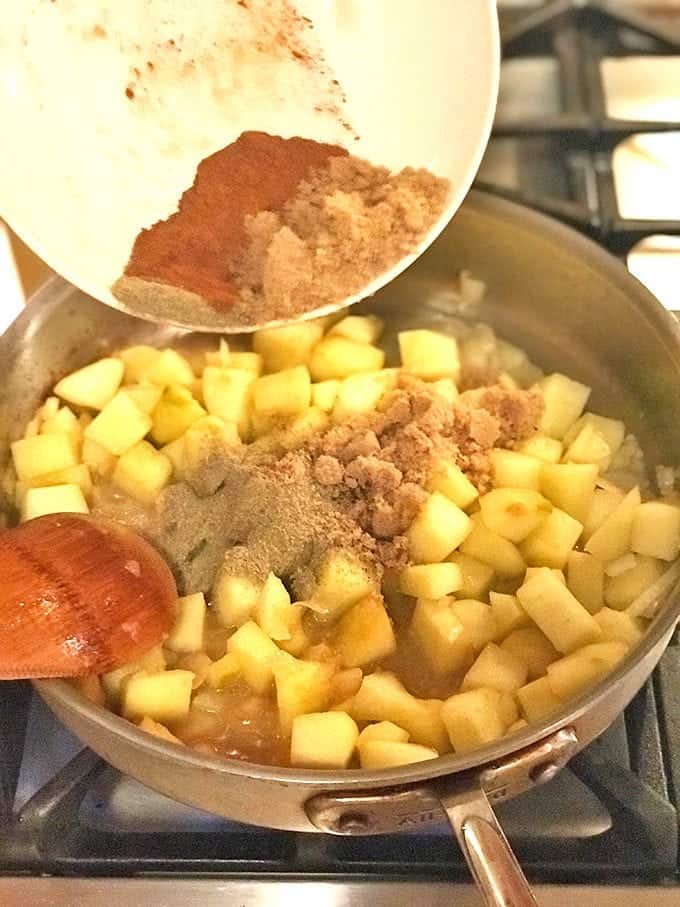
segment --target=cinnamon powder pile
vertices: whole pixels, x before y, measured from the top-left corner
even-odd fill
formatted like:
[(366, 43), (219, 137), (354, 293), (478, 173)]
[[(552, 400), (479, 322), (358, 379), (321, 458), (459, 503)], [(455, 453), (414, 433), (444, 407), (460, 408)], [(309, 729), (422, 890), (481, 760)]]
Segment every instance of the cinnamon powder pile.
[(286, 139), (260, 132), (245, 132), (233, 143), (200, 162), (193, 185), (182, 195), (177, 212), (138, 234), (123, 276), (114, 285), (112, 293), (131, 309), (185, 324), (252, 326), (280, 318), (287, 318), (342, 300), (355, 293), (411, 251), (440, 215), (448, 198), (449, 182), (423, 170), (406, 169), (397, 174), (350, 156), (344, 148), (295, 137)]

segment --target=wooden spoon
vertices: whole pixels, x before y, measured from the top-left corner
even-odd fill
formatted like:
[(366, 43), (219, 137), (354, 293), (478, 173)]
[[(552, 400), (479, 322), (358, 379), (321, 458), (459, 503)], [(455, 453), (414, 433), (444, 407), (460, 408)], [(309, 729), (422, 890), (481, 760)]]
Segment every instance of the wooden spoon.
[(74, 677), (105, 672), (139, 656), (163, 639), (174, 619), (177, 591), (170, 569), (155, 549), (131, 529), (79, 514), (55, 514), (41, 517), (0, 533), (0, 679)]

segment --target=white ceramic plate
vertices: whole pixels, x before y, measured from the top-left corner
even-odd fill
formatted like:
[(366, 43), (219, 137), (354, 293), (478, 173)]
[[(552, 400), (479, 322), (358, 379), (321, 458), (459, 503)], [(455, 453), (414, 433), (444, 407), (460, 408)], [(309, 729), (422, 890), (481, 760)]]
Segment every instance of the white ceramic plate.
[[(370, 295), (400, 272), (433, 241), (460, 205), (474, 178), (490, 133), (498, 86), (499, 46), (495, 0), (221, 0), (96, 0), (23, 0), (4, 5), (0, 42), (0, 214), (51, 267), (91, 295), (120, 309), (109, 288), (122, 273), (139, 230), (174, 212), (182, 192), (191, 185), (199, 160), (234, 141), (243, 130), (258, 129), (287, 137), (294, 135), (343, 144), (353, 153), (389, 167), (422, 166), (451, 181), (450, 204), (414, 253), (366, 287), (361, 296)], [(301, 27), (299, 15), (311, 20), (311, 27)], [(281, 41), (281, 17), (287, 22)]]

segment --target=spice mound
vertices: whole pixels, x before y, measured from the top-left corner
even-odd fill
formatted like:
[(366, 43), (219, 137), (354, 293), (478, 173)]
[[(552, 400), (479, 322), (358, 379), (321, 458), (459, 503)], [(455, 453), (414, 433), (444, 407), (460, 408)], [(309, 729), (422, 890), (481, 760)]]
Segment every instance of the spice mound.
[(343, 148), (296, 137), (288, 139), (257, 132), (246, 132), (230, 145), (200, 162), (194, 183), (182, 196), (177, 212), (138, 234), (124, 274), (113, 287), (114, 295), (131, 309), (181, 323), (248, 327), (290, 317), (344, 301), (412, 251), (442, 213), (449, 194), (449, 182), (425, 170), (407, 168), (395, 174), (350, 155)]

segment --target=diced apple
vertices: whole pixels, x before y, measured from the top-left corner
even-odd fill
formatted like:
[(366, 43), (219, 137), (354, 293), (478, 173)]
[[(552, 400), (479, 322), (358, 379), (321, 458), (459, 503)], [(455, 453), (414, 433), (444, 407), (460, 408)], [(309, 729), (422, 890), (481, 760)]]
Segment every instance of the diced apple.
[(632, 617), (624, 611), (619, 611), (604, 607), (594, 617), (602, 631), (602, 638), (603, 642), (619, 641), (631, 647), (639, 642), (643, 635), (644, 629), (643, 621)]
[(129, 385), (124, 388), (124, 392), (128, 395), (139, 409), (150, 415), (158, 404), (163, 394), (163, 388), (158, 385), (147, 383), (145, 384)]
[(222, 336), (219, 341), (218, 349), (214, 351), (207, 351), (205, 354), (205, 365), (213, 365), (219, 367), (228, 367), (230, 355), (230, 350), (228, 341)]
[(585, 520), (592, 504), (598, 472), (597, 466), (590, 464), (567, 463), (563, 464), (544, 464), (541, 474), (541, 491), (554, 505), (567, 513), (581, 523)]
[(317, 321), (304, 321), (281, 327), (261, 330), (254, 333), (253, 338), (253, 350), (263, 357), (265, 371), (270, 372), (275, 372), (301, 365), (307, 365), (311, 358), (313, 349), (319, 342), (323, 335), (323, 326)]
[(674, 560), (680, 551), (680, 507), (660, 501), (649, 501), (641, 504), (636, 510), (634, 515), (631, 536), (631, 549), (640, 554), (668, 561)]
[(312, 434), (318, 434), (326, 430), (330, 424), (329, 415), (316, 406), (310, 406), (307, 410), (286, 422), (281, 442), (288, 450), (298, 447)]
[(564, 573), (561, 569), (554, 568), (532, 567), (528, 567), (525, 573), (524, 582), (526, 583), (544, 569), (549, 569), (562, 584), (567, 585)]
[(637, 486), (629, 492), (590, 537), (585, 545), (585, 550), (604, 562), (614, 560), (630, 550), (633, 521), (637, 510), (641, 502), (639, 490)]
[(584, 647), (551, 664), (546, 671), (550, 686), (555, 695), (564, 700), (572, 698), (594, 684), (613, 670), (628, 652), (629, 646), (621, 642), (601, 642)]
[(209, 668), (206, 677), (206, 682), (211, 688), (219, 690), (225, 689), (235, 682), (241, 675), (241, 664), (238, 656), (235, 652), (230, 652), (213, 662)]
[(360, 667), (378, 662), (393, 653), (396, 648), (396, 641), (391, 621), (384, 606), (382, 598), (377, 595), (369, 595), (352, 606), (341, 618), (334, 632), (332, 646), (338, 654), (342, 665), (349, 668)]
[(465, 753), (492, 742), (504, 734), (507, 726), (501, 715), (500, 706), (500, 692), (494, 689), (482, 688), (456, 694), (445, 700), (442, 709), (442, 718), (446, 727), (454, 752)]
[(264, 361), (262, 356), (256, 352), (248, 351), (234, 351), (229, 354), (228, 367), (252, 373), (255, 377), (259, 377), (262, 373), (264, 369)]
[(309, 768), (326, 769), (338, 769), (347, 767), (353, 755), (359, 733), (355, 722), (344, 712), (316, 713), (299, 715), (293, 722), (291, 738), (291, 765)]
[(250, 423), (250, 410), (251, 386), (255, 379), (254, 373), (235, 369), (207, 366), (203, 374), (203, 398), (208, 412), (221, 418), (224, 422), (236, 424), (241, 438), (247, 435)]
[(435, 749), (440, 753), (445, 752), (450, 748), (447, 733), (441, 718), (439, 706), (434, 707), (426, 701), (418, 699), (410, 694), (401, 684), (393, 674), (385, 672), (377, 672), (365, 676), (352, 704), (352, 716), (358, 721), (390, 721), (408, 732), (412, 741)]
[(525, 488), (498, 488), (482, 496), (479, 501), (483, 521), (487, 528), (512, 542), (520, 542), (542, 523), (552, 509), (551, 505), (539, 492)]
[(442, 378), (431, 383), (431, 389), (435, 391), (449, 403), (453, 403), (459, 396), (459, 391), (453, 379), (449, 378)]
[(85, 438), (96, 442), (104, 447), (112, 454), (119, 456), (143, 439), (152, 427), (152, 420), (150, 416), (143, 412), (124, 391), (119, 391), (113, 398), (101, 411), (85, 430)]
[(604, 602), (611, 608), (617, 610), (624, 610), (641, 594), (661, 577), (665, 569), (664, 562), (638, 554), (634, 567), (614, 577), (606, 577), (604, 588)]
[(157, 357), (151, 357), (148, 365), (143, 374), (145, 380), (163, 387), (174, 385), (190, 386), (193, 382), (195, 377), (192, 369), (187, 359), (174, 349), (168, 348), (158, 351)]
[(358, 744), (361, 768), (369, 769), (388, 768), (430, 760), (438, 757), (438, 752), (434, 749), (413, 743), (381, 740), (369, 740)]
[(450, 500), (439, 492), (433, 492), (424, 503), (406, 533), (411, 558), (416, 564), (436, 563), (445, 559), (464, 540), (471, 530), (472, 525), (468, 516)]
[(270, 573), (264, 583), (253, 611), (253, 617), (260, 627), (273, 640), (287, 640), (291, 638), (297, 622), (296, 618), (297, 614), (291, 603), (290, 596), (281, 579)]
[(174, 624), (164, 645), (172, 651), (179, 653), (187, 653), (198, 652), (203, 647), (203, 637), (206, 614), (206, 604), (203, 593), (199, 592), (178, 598), (177, 613)]
[(27, 482), (35, 477), (77, 465), (78, 461), (72, 444), (67, 435), (59, 434), (45, 434), (23, 439), (13, 442), (11, 446), (14, 468), (20, 481)]
[(316, 383), (330, 379), (344, 379), (353, 374), (365, 372), (374, 372), (383, 368), (385, 357), (384, 351), (372, 345), (356, 342), (343, 337), (325, 337), (313, 350), (309, 363), (309, 367), (312, 378)]
[(359, 733), (358, 744), (360, 748), (362, 744), (374, 741), (395, 742), (406, 743), (409, 739), (409, 732), (389, 721), (381, 721), (381, 722), (369, 724)]
[(606, 577), (616, 577), (634, 568), (637, 563), (637, 556), (631, 552), (627, 553), (604, 565), (604, 570)]
[(526, 662), (528, 669), (528, 679), (532, 680), (544, 675), (548, 665), (559, 658), (560, 654), (546, 636), (536, 626), (527, 626), (511, 631), (501, 644), (501, 648), (512, 653)]
[(292, 658), (279, 661), (274, 668), (274, 675), (280, 726), (282, 731), (286, 736), (290, 734), (296, 717), (304, 714), (323, 711), (328, 707), (331, 693), (331, 682), (334, 672), (333, 664), (300, 660)]
[(28, 488), (24, 496), (21, 508), (21, 521), (24, 522), (47, 514), (71, 512), (82, 513), (88, 513), (89, 509), (80, 486), (73, 484), (64, 484), (35, 488)]
[(85, 437), (83, 441), (81, 454), (83, 462), (95, 475), (105, 478), (109, 477), (112, 473), (116, 465), (117, 459), (112, 453), (103, 446), (97, 442)]
[(461, 367), (457, 339), (435, 331), (422, 329), (399, 332), (398, 338), (401, 360), (405, 369), (424, 380), (433, 380), (450, 377), (457, 382), (460, 377)]
[(340, 380), (331, 379), (311, 385), (311, 400), (313, 405), (316, 406), (326, 413), (330, 413), (333, 409), (338, 393), (340, 386)]
[(223, 454), (225, 450), (237, 447), (240, 443), (237, 427), (232, 423), (226, 423), (217, 416), (209, 415), (196, 420), (177, 441), (183, 441), (181, 455), (178, 449), (177, 456), (180, 461), (180, 469), (190, 469), (199, 467), (213, 456)]
[(463, 679), (461, 687), (462, 691), (486, 687), (505, 692), (513, 692), (526, 683), (528, 671), (526, 662), (509, 651), (502, 649), (494, 643), (488, 643), (481, 652)]
[(602, 524), (624, 498), (624, 492), (613, 488), (596, 488), (591, 506), (588, 514), (584, 522), (584, 527), (582, 537), (587, 540)]
[(604, 568), (602, 562), (587, 552), (572, 551), (569, 556), (567, 564), (567, 585), (572, 593), (590, 614), (596, 614), (604, 605)]
[(226, 628), (238, 627), (250, 620), (260, 596), (261, 586), (250, 578), (245, 576), (234, 575), (224, 572), (219, 575), (212, 593), (211, 604), (215, 609), (219, 622)]
[(256, 380), (252, 386), (252, 398), (255, 412), (267, 416), (291, 416), (302, 412), (309, 407), (311, 400), (311, 383), (309, 373), (305, 365), (296, 367), (267, 375)]
[(461, 598), (468, 599), (484, 599), (489, 591), (494, 579), (494, 571), (490, 566), (475, 558), (457, 551), (450, 555), (448, 561), (457, 565), (461, 571), (461, 585), (457, 591)]
[(582, 524), (561, 509), (554, 507), (548, 517), (520, 544), (520, 551), (530, 566), (542, 566), (563, 569), (567, 562), (570, 553), (577, 541), (582, 531)]
[(525, 453), (498, 448), (493, 448), (490, 454), (493, 471), (494, 488), (525, 488), (537, 491), (540, 489), (540, 476), (543, 462)]
[(439, 599), (461, 588), (462, 582), (462, 575), (460, 567), (453, 563), (447, 563), (412, 565), (404, 568), (399, 575), (399, 590), (403, 593), (417, 598), (432, 599)]
[(161, 723), (171, 723), (186, 717), (189, 711), (192, 689), (193, 673), (185, 670), (171, 670), (158, 673), (150, 673), (142, 672), (131, 675), (123, 681), (121, 692), (122, 714), (126, 719), (136, 721), (146, 716)]
[(120, 702), (121, 688), (124, 679), (135, 673), (141, 672), (152, 673), (158, 673), (164, 671), (166, 667), (166, 657), (160, 644), (150, 649), (137, 659), (102, 675), (101, 680), (107, 699), (112, 708), (118, 708)]
[(582, 606), (565, 585), (558, 580), (550, 570), (544, 569), (517, 590), (517, 595), (521, 605), (559, 652), (569, 653), (589, 643), (597, 642), (601, 637), (600, 628), (586, 609)]
[(165, 455), (157, 450), (147, 441), (140, 441), (128, 450), (119, 459), (112, 474), (112, 480), (123, 492), (147, 505), (152, 505), (160, 492), (169, 483), (172, 473), (172, 463)]
[(516, 629), (528, 625), (530, 620), (527, 614), (520, 605), (516, 596), (491, 591), (489, 595), (491, 613), (495, 626), (494, 642), (502, 640), (511, 632)]
[(544, 434), (554, 438), (561, 439), (582, 413), (591, 392), (590, 388), (559, 373), (553, 373), (542, 380), (539, 385), (543, 395), (545, 406), (541, 420), (540, 429)]
[(136, 724), (140, 729), (162, 740), (182, 746), (185, 744), (179, 738), (172, 734), (166, 726), (154, 720), (148, 716), (146, 716)]
[(157, 360), (160, 355), (160, 351), (155, 348), (144, 345), (139, 345), (122, 350), (117, 356), (124, 362), (124, 380), (126, 384), (135, 384), (147, 379), (147, 375), (153, 363)]
[(440, 460), (434, 464), (431, 470), (427, 486), (429, 490), (439, 492), (447, 497), (456, 505), (463, 510), (470, 506), (478, 497), (478, 491), (455, 463), (445, 460)]
[(188, 388), (181, 385), (171, 385), (166, 387), (160, 400), (152, 414), (153, 425), (151, 431), (151, 436), (157, 444), (166, 444), (180, 437), (195, 422), (206, 415), (206, 411), (195, 399)]
[(562, 456), (563, 447), (560, 441), (543, 434), (538, 433), (531, 436), (520, 443), (517, 449), (520, 453), (533, 457), (545, 463), (558, 463)]
[(93, 488), (89, 467), (83, 464), (74, 465), (56, 471), (39, 475), (32, 478), (27, 481), (26, 486), (35, 488), (55, 485), (72, 484), (78, 485), (87, 499)]
[(340, 336), (358, 343), (374, 344), (379, 340), (384, 328), (384, 321), (375, 315), (361, 316), (353, 316), (349, 315), (337, 322), (329, 330), (327, 336)]
[(375, 579), (358, 559), (348, 552), (337, 550), (328, 554), (320, 569), (315, 587), (311, 598), (316, 610), (336, 618), (354, 604), (377, 590), (377, 584)]
[(480, 652), (483, 647), (495, 638), (497, 630), (491, 607), (483, 602), (471, 599), (452, 600), (450, 607), (455, 617), (462, 623), (474, 653)]
[(124, 366), (121, 360), (116, 358), (103, 358), (72, 373), (63, 378), (55, 385), (54, 392), (63, 399), (72, 404), (100, 410), (112, 399), (118, 390), (123, 377)]
[(339, 386), (333, 410), (333, 417), (336, 422), (348, 419), (353, 416), (373, 411), (383, 396), (396, 385), (396, 372), (384, 369), (377, 372), (352, 375), (342, 381)]
[(553, 692), (547, 677), (541, 676), (517, 690), (516, 695), (523, 713), (527, 721), (531, 723), (537, 723), (559, 710), (563, 703), (561, 699)]
[(625, 427), (623, 422), (586, 412), (572, 427), (566, 435), (564, 441), (566, 449), (564, 456), (565, 462), (588, 463), (595, 463), (601, 472), (605, 472), (624, 441)]
[(433, 671), (441, 676), (465, 668), (470, 664), (473, 654), (471, 638), (465, 627), (452, 610), (453, 600), (446, 598), (437, 600), (419, 599), (413, 614), (410, 629), (410, 633)]
[(283, 655), (275, 644), (254, 621), (248, 621), (240, 626), (238, 630), (229, 638), (227, 645), (228, 652), (237, 653), (245, 680), (256, 692), (264, 694), (270, 689), (274, 678), (273, 670), (274, 664), (278, 658), (289, 657)]
[(485, 563), (493, 569), (499, 576), (506, 577), (518, 576), (524, 573), (526, 567), (526, 563), (517, 547), (511, 542), (486, 527), (477, 513), (471, 516), (472, 530), (460, 547), (462, 553)]

